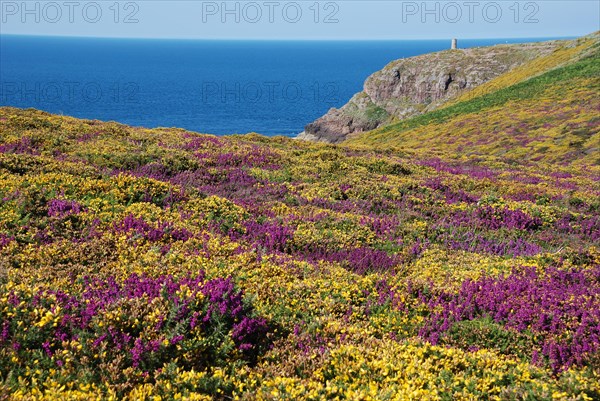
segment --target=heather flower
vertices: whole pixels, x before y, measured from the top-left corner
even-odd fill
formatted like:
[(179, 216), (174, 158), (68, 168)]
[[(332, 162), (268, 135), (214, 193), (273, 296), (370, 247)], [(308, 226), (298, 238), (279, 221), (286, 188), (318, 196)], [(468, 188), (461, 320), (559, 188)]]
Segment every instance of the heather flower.
[(62, 218), (67, 216), (81, 213), (83, 209), (79, 203), (72, 201), (61, 199), (54, 199), (48, 202), (48, 216), (53, 217), (57, 217)]
[(419, 334), (436, 344), (440, 335), (449, 330), (453, 324), (462, 320), (470, 320), (487, 315), (498, 323), (519, 331), (530, 330), (539, 334), (541, 341), (541, 353), (548, 358), (553, 369), (560, 370), (575, 365), (582, 365), (595, 353), (600, 349), (600, 271), (597, 267), (589, 271), (568, 271), (549, 268), (544, 275), (539, 273), (534, 269), (528, 268), (521, 272), (514, 272), (506, 277), (494, 278), (490, 277), (477, 281), (466, 281), (457, 295), (443, 294), (426, 301), (430, 310), (442, 310), (433, 314)]

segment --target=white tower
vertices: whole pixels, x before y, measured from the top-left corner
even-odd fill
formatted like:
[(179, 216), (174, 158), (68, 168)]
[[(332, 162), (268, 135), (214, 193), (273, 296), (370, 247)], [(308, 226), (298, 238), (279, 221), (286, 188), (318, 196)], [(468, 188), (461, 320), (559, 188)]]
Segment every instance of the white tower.
[(457, 45), (457, 39), (452, 39), (451, 45), (451, 49), (454, 50), (456, 50), (458, 48)]

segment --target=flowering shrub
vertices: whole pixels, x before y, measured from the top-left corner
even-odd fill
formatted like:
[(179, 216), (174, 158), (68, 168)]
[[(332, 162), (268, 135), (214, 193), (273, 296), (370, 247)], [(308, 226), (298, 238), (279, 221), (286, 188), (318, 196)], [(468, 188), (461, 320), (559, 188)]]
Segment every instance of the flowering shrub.
[(458, 294), (443, 294), (428, 301), (428, 307), (432, 310), (442, 310), (432, 315), (420, 334), (434, 343), (457, 322), (487, 317), (494, 321), (520, 333), (528, 331), (534, 333), (537, 347), (532, 350), (533, 363), (539, 362), (542, 356), (548, 358), (553, 369), (560, 370), (575, 364), (582, 365), (596, 359), (600, 345), (600, 265), (590, 270), (580, 271), (567, 271), (550, 268), (543, 274), (539, 274), (535, 269), (529, 268), (522, 273), (516, 272), (506, 277), (494, 278), (486, 278), (476, 281), (465, 281)]
[(596, 165), (525, 163), (499, 157), (452, 157), (423, 150), (410, 153), (379, 151), (364, 147), (334, 146), (252, 135), (215, 138), (171, 129), (149, 130), (0, 107), (0, 393), (12, 399), (314, 399), (488, 399), (583, 400), (600, 398), (598, 325), (600, 209), (599, 169)]
[[(41, 287), (33, 289), (10, 282), (2, 287), (1, 313), (2, 327), (0, 338), (3, 377), (30, 376), (29, 363), (34, 360), (38, 368), (54, 370), (74, 380), (106, 382), (130, 386), (153, 380), (154, 374), (175, 359), (187, 369), (203, 370), (209, 367), (242, 358), (255, 356), (265, 344), (266, 320), (252, 316), (252, 309), (243, 304), (241, 292), (235, 289), (231, 278), (205, 280), (202, 275), (177, 279), (171, 276), (161, 276), (154, 278), (132, 274), (121, 283), (111, 276), (106, 278), (84, 277), (81, 283), (75, 283), (79, 291), (70, 293)], [(47, 373), (33, 376), (39, 380), (47, 377)]]

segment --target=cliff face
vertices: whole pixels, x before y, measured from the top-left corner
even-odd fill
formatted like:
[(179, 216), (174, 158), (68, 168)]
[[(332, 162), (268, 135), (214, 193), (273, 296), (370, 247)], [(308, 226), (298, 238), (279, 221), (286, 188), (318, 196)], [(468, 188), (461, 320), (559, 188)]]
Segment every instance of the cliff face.
[(434, 109), (459, 95), (535, 58), (548, 54), (557, 48), (560, 41), (527, 44), (507, 45), (468, 49), (450, 50), (393, 61), (383, 69), (373, 74), (366, 80), (363, 91), (357, 94), (345, 105), (339, 109), (332, 108), (327, 114), (305, 127), (305, 131), (297, 138), (308, 140), (335, 143), (345, 140), (349, 134), (372, 130), (394, 120), (408, 118)]
[(537, 58), (447, 102), (437, 109), (416, 117), (394, 122), (362, 134), (350, 134), (343, 144), (369, 148), (386, 149), (397, 147), (413, 152), (417, 150), (462, 157), (493, 157), (517, 160), (541, 161), (556, 164), (575, 164), (600, 166), (600, 122), (598, 118), (600, 78), (600, 35), (589, 35), (578, 40), (564, 42), (562, 46), (548, 55)]

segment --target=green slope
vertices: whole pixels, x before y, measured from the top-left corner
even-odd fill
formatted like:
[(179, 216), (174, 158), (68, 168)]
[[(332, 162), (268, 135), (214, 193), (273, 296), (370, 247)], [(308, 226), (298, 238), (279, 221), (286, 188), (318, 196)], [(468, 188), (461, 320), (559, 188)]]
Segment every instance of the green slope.
[[(541, 63), (534, 61), (520, 70), (507, 73), (488, 85), (482, 94), (466, 95), (459, 102), (429, 113), (384, 127), (351, 139), (345, 143), (381, 147), (397, 146), (414, 149), (430, 149), (459, 154), (483, 154), (519, 158), (527, 155), (532, 159), (556, 162), (598, 164), (599, 128), (600, 121), (598, 117), (600, 85), (600, 47), (596, 38), (591, 38), (581, 46), (571, 49), (570, 54), (563, 50), (545, 58), (544, 63), (550, 65), (550, 69), (536, 76), (528, 77), (538, 72)], [(564, 62), (562, 66), (554, 67), (553, 59)], [(505, 82), (514, 82), (516, 78), (522, 80), (506, 86)]]

